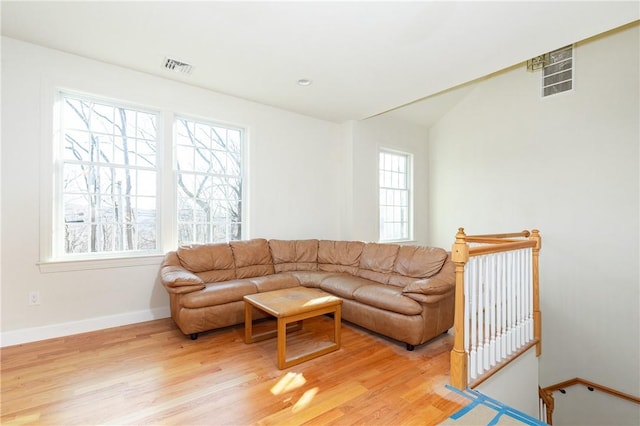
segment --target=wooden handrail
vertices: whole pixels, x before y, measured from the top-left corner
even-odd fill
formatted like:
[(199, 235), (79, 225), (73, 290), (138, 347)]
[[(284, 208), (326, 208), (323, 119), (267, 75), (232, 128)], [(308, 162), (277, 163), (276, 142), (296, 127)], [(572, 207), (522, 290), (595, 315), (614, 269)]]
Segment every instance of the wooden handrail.
[(517, 233), (509, 233), (493, 234), (475, 235), (467, 236), (467, 239), (486, 238), (490, 238), (503, 239), (508, 238), (521, 237), (528, 238), (531, 234), (529, 230), (525, 230)]
[(574, 378), (569, 380), (562, 382), (543, 388), (544, 391), (551, 392), (573, 386), (573, 385), (580, 384), (585, 386), (589, 388), (597, 389), (602, 392), (633, 402), (640, 405), (640, 398), (602, 385), (580, 378)]
[(477, 256), (486, 254), (495, 253), (526, 248), (532, 248), (536, 246), (536, 242), (532, 240), (523, 240), (521, 241), (517, 241), (493, 245), (489, 245), (473, 247), (469, 247), (469, 256)]
[(476, 243), (495, 244), (499, 244), (511, 242), (523, 241), (523, 239), (510, 238), (506, 238), (484, 237), (467, 237), (467, 242)]

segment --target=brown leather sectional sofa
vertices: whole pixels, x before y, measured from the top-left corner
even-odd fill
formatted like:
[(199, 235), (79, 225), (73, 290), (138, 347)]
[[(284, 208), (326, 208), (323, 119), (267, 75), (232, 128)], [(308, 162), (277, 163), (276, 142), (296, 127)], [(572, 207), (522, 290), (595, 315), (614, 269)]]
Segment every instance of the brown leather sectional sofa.
[(166, 254), (161, 269), (161, 279), (170, 296), (171, 315), (181, 331), (195, 340), (200, 332), (245, 322), (243, 295), (297, 286), (316, 287), (343, 299), (342, 314), (343, 319), (406, 344), (409, 350), (445, 332), (454, 324), (454, 265), (444, 249), (409, 245), (370, 243), (354, 241), (253, 239), (226, 243), (185, 246)]

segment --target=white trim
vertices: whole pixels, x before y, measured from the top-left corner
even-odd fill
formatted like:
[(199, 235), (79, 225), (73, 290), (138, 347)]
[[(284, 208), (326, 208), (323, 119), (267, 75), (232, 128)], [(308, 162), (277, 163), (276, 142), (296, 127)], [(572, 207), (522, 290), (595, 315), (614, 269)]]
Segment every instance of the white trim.
[(159, 155), (157, 161), (161, 168), (159, 175), (158, 212), (158, 223), (159, 227), (157, 236), (158, 240), (158, 248), (163, 252), (167, 252), (175, 249), (177, 240), (177, 226), (175, 226), (177, 219), (176, 205), (177, 189), (175, 184), (176, 180), (176, 171), (174, 165), (175, 153), (175, 125), (176, 115), (173, 111), (163, 110), (161, 115), (163, 122), (158, 130), (163, 142), (162, 147), (158, 152)]
[(10, 331), (0, 333), (0, 347), (11, 346), (26, 343), (72, 335), (142, 322), (158, 319), (170, 317), (170, 309), (169, 306), (147, 310), (131, 312), (109, 316), (97, 317), (84, 320), (62, 323)]
[(53, 237), (54, 229), (53, 225), (55, 208), (54, 203), (54, 194), (56, 175), (55, 176), (54, 153), (55, 139), (58, 138), (59, 126), (54, 120), (54, 113), (57, 117), (58, 105), (57, 93), (50, 81), (43, 79), (41, 83), (41, 108), (40, 112), (41, 126), (41, 133), (39, 165), (39, 199), (40, 203), (39, 218), (39, 237), (40, 245), (39, 250), (40, 260), (52, 258)]
[(41, 273), (49, 273), (75, 271), (130, 267), (152, 265), (156, 265), (159, 267), (164, 256), (163, 254), (154, 254), (147, 256), (136, 256), (112, 258), (100, 258), (56, 261), (46, 261), (38, 263), (39, 268)]

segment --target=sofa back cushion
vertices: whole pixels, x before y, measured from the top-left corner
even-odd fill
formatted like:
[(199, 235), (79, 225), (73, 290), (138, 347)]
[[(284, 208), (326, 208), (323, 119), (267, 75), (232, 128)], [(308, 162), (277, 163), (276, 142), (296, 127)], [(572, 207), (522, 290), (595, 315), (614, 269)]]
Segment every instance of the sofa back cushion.
[(268, 243), (266, 239), (251, 239), (253, 240), (233, 241), (229, 242), (233, 255), (235, 261), (236, 273), (237, 278), (249, 278), (273, 274), (275, 272), (271, 255)]
[(398, 252), (393, 269), (393, 274), (391, 274), (389, 284), (403, 286), (416, 279), (428, 278), (433, 276), (439, 272), (447, 259), (448, 254), (443, 248), (405, 245), (407, 246), (401, 246)]
[(181, 266), (197, 275), (206, 282), (217, 282), (224, 281), (236, 278), (235, 264), (233, 254), (228, 244), (224, 243), (219, 243), (215, 244), (206, 244), (182, 246), (177, 249), (176, 254), (180, 262)]
[(318, 240), (269, 240), (269, 245), (274, 266), (275, 272), (296, 271), (317, 271), (318, 247)]
[(356, 275), (358, 268), (359, 262), (365, 243), (357, 241), (342, 241), (320, 240), (318, 246), (318, 270), (332, 272), (347, 272)]
[(368, 243), (364, 246), (359, 263), (359, 268), (357, 272), (358, 276), (384, 284), (388, 284), (400, 246), (395, 244)]

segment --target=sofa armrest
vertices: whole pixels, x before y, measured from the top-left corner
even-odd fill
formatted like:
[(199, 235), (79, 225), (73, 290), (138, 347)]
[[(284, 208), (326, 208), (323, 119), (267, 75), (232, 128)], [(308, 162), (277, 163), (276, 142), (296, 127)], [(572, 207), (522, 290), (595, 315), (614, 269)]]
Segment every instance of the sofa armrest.
[(422, 304), (432, 304), (451, 297), (452, 298), (455, 292), (453, 289), (450, 291), (445, 293), (439, 294), (426, 295), (421, 293), (405, 293), (406, 296)]
[(180, 294), (184, 294), (193, 292), (201, 290), (206, 287), (203, 285), (194, 286), (188, 285), (182, 285), (184, 286), (175, 287), (171, 287), (165, 286), (165, 290), (166, 289), (168, 293), (177, 295)]
[(199, 277), (193, 273), (181, 267), (175, 266), (166, 266), (161, 269), (161, 280), (166, 287), (194, 286), (193, 285), (204, 287), (204, 281)]
[(160, 274), (161, 282), (169, 293), (186, 293), (203, 289), (205, 285), (204, 281), (192, 272), (186, 269), (180, 265), (175, 252), (171, 252), (166, 255), (161, 267)]
[(421, 279), (413, 282), (404, 287), (403, 293), (413, 293), (427, 295), (441, 295), (450, 292), (454, 287), (455, 283), (452, 283), (442, 278), (430, 278), (428, 279)]

